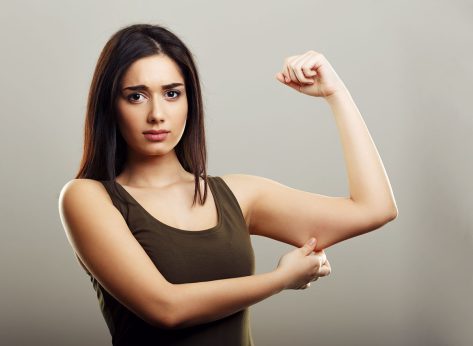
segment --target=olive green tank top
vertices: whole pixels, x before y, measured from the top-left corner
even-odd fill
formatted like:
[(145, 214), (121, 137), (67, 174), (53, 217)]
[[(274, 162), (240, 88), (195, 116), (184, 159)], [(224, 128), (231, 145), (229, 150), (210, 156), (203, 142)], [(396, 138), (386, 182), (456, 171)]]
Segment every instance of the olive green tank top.
[[(115, 207), (121, 212), (133, 235), (141, 245), (162, 275), (170, 282), (174, 284), (198, 282), (253, 275), (255, 271), (255, 259), (250, 237), (242, 211), (234, 194), (222, 178), (208, 175), (208, 180), (218, 213), (218, 223), (214, 227), (199, 231), (191, 231), (175, 228), (159, 221), (148, 212), (115, 180), (105, 180), (101, 181), (109, 194)], [(112, 344), (118, 346), (173, 345), (212, 346), (216, 345), (235, 346), (254, 346), (251, 332), (249, 307), (221, 319), (180, 329), (168, 329), (152, 326), (128, 309), (106, 291), (92, 275), (88, 273), (97, 295), (100, 309), (112, 336)]]

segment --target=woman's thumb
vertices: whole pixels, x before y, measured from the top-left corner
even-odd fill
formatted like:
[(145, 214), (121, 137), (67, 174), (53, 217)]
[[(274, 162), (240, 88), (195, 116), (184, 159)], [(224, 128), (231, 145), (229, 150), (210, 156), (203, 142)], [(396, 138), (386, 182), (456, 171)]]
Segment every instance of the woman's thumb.
[(317, 241), (317, 239), (313, 237), (309, 239), (303, 247), (303, 248), (305, 251), (306, 255), (311, 253), (314, 249), (316, 245)]

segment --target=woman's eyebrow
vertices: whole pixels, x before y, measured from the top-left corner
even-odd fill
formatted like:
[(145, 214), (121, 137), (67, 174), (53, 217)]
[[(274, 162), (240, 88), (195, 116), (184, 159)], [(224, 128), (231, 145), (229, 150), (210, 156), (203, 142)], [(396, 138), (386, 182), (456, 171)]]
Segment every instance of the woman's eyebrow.
[[(149, 87), (145, 85), (137, 85), (135, 86), (129, 86), (122, 89), (123, 90), (129, 89), (130, 90), (149, 90)], [(183, 83), (175, 82), (176, 83), (172, 83), (164, 85), (161, 86), (161, 89), (164, 90), (176, 87), (177, 86), (181, 86), (185, 85)]]

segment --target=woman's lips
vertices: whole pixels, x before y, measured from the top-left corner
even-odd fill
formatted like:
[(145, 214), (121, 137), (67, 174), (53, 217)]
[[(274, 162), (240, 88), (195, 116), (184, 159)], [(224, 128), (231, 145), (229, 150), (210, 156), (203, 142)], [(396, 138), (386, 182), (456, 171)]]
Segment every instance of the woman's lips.
[(168, 132), (164, 132), (162, 133), (157, 134), (153, 133), (148, 133), (144, 134), (145, 138), (151, 141), (161, 141), (165, 140), (168, 134)]

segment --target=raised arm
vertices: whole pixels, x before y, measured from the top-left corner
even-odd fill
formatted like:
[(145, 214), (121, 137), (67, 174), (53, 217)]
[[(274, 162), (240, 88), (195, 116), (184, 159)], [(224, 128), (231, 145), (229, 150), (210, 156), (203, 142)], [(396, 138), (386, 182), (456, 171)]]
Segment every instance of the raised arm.
[[(87, 179), (76, 179), (66, 184), (60, 193), (59, 206), (61, 219), (69, 241), (80, 262), (111, 295), (149, 324), (163, 328), (175, 329), (216, 320), (232, 314), (273, 295), (288, 287), (298, 277), (307, 279), (314, 271), (316, 264), (312, 255), (298, 260), (290, 270), (276, 270), (266, 273), (243, 277), (184, 284), (173, 284), (167, 281), (159, 271), (141, 246), (133, 236), (121, 214), (115, 207), (106, 191), (100, 182)], [(323, 273), (319, 276), (328, 275)]]
[[(379, 154), (362, 117), (349, 92), (330, 64), (322, 54), (312, 51), (303, 54), (289, 57), (285, 61), (282, 72), (277, 73), (276, 78), (282, 83), (301, 93), (315, 97), (323, 97), (330, 107), (339, 132), (348, 175), (349, 196), (328, 196), (295, 189), (270, 179), (246, 174), (233, 174), (222, 176), (233, 188), (246, 211), (246, 218), (250, 234), (261, 235), (297, 246), (303, 244), (310, 236), (319, 239), (316, 250), (325, 249), (339, 242), (374, 230), (396, 218), (398, 211), (388, 177)], [(306, 158), (310, 159), (311, 150), (304, 149)]]
[[(345, 85), (326, 58), (320, 53), (311, 50), (300, 56), (291, 57), (286, 60), (283, 71), (276, 76), (279, 81), (307, 95), (315, 97), (323, 97), (331, 108), (339, 133), (346, 165), (350, 193), (347, 202), (365, 209), (367, 213), (379, 220), (389, 221), (397, 217), (398, 212), (389, 180), (378, 152), (367, 127), (351, 95)], [(289, 82), (285, 82), (284, 78), (287, 74)]]

